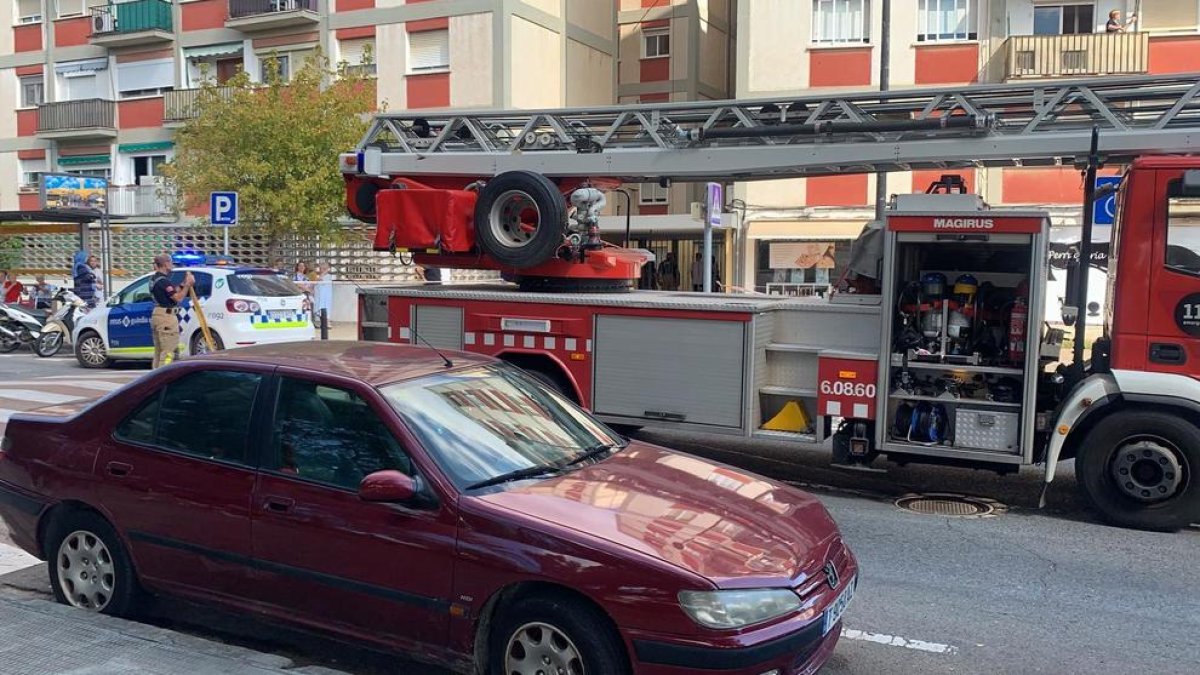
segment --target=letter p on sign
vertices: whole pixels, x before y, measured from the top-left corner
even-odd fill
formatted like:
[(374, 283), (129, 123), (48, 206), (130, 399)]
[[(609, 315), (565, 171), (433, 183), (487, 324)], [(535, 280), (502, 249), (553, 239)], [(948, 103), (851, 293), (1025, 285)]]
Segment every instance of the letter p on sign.
[(213, 225), (220, 226), (236, 225), (238, 218), (238, 194), (234, 192), (212, 192), (210, 196), (210, 220)]

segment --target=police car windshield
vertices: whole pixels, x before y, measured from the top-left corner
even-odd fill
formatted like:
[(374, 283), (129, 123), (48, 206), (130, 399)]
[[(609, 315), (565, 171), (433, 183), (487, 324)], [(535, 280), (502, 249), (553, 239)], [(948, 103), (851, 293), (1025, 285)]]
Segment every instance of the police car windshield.
[(283, 277), (268, 273), (240, 272), (229, 276), (229, 284), (230, 292), (237, 295), (241, 295), (265, 297), (278, 297), (301, 296), (305, 292), (291, 281)]

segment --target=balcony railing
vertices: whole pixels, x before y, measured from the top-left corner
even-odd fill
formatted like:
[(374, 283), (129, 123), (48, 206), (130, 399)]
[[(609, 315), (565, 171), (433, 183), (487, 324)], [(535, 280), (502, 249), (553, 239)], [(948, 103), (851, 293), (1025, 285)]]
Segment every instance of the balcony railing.
[(1102, 75), (1143, 74), (1148, 71), (1148, 33), (1113, 33), (1011, 36), (1006, 42), (1006, 79), (1072, 77)]
[(134, 0), (91, 9), (92, 25), (92, 36), (117, 35), (156, 30), (172, 32), (173, 28), (172, 17), (172, 3), (166, 0)]
[(108, 193), (109, 214), (131, 217), (149, 217), (174, 215), (176, 211), (176, 201), (173, 194), (169, 188), (157, 185), (140, 185), (111, 187)]
[[(181, 123), (199, 116), (199, 100), (204, 89), (199, 88), (165, 91), (164, 98), (164, 112), (163, 119), (164, 123)], [(232, 95), (234, 88), (222, 87), (215, 90), (219, 96), (227, 97)]]
[(94, 129), (115, 129), (115, 102), (110, 100), (94, 99), (46, 103), (38, 105), (38, 125), (37, 129), (38, 133), (80, 131)]
[(317, 12), (317, 0), (229, 0), (229, 15), (231, 19), (237, 19), (283, 12), (304, 11)]

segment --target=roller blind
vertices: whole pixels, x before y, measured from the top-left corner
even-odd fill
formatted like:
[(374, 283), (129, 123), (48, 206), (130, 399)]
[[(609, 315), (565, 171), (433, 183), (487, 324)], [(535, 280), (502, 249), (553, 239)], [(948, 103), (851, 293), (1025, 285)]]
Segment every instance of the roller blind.
[(449, 30), (432, 30), (408, 33), (409, 47), (409, 72), (418, 72), (445, 69), (449, 67)]
[(175, 81), (174, 61), (170, 59), (142, 61), (118, 64), (117, 74), (118, 91), (122, 93), (167, 89), (173, 89)]

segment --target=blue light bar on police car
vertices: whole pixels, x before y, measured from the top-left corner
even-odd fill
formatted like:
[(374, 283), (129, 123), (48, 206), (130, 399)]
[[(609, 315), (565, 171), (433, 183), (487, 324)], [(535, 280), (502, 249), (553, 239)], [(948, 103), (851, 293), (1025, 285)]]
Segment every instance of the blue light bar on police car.
[(172, 254), (172, 260), (175, 266), (195, 266), (199, 265), (214, 266), (226, 266), (233, 265), (234, 261), (232, 257), (223, 255), (208, 255), (201, 253), (189, 251), (180, 251)]

